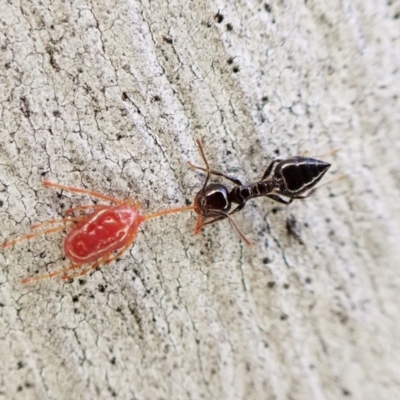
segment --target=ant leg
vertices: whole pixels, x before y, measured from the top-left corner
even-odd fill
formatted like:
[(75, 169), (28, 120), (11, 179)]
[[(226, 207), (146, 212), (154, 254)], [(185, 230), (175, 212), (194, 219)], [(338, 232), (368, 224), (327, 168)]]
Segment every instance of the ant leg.
[(212, 175), (220, 176), (229, 180), (235, 184), (241, 186), (242, 184), (240, 180), (238, 179), (225, 174), (214, 170), (208, 170), (205, 168), (196, 166), (189, 162), (188, 161), (189, 166), (194, 169), (197, 169), (202, 171), (207, 172)]
[(295, 199), (305, 199), (309, 197), (319, 189), (322, 188), (322, 187), (332, 183), (332, 182), (340, 180), (345, 178), (345, 175), (340, 175), (340, 176), (329, 181), (317, 187), (310, 190), (306, 194), (297, 196), (293, 196), (290, 198)]
[(242, 184), (238, 179), (234, 178), (231, 177), (220, 172), (213, 170), (210, 169), (208, 162), (206, 158), (201, 140), (197, 137), (196, 142), (198, 147), (202, 158), (206, 166), (206, 168), (199, 167), (195, 166), (189, 162), (188, 163), (190, 167), (201, 170), (207, 173), (207, 176), (205, 182), (203, 186), (203, 190), (204, 190), (207, 184), (209, 179), (209, 175), (211, 174), (223, 177), (231, 181), (237, 185), (242, 185)]
[(288, 200), (285, 200), (280, 197), (276, 195), (270, 194), (272, 195), (268, 195), (265, 197), (268, 197), (278, 202), (286, 205), (290, 204), (293, 200), (294, 199), (293, 197)]
[(199, 221), (201, 216), (199, 216), (197, 221), (195, 233), (196, 234), (199, 232), (204, 225), (212, 224), (212, 223), (228, 218), (231, 225), (236, 231), (242, 240), (250, 247), (251, 243), (241, 231), (232, 218), (228, 214), (215, 212), (215, 214), (220, 214), (220, 216), (215, 218), (212, 220), (202, 223), (199, 226)]
[(63, 226), (59, 227), (48, 229), (44, 231), (30, 234), (24, 236), (8, 242), (3, 243), (0, 248), (6, 248), (20, 242), (27, 240), (29, 240), (35, 237), (47, 234), (53, 233), (64, 230), (66, 226)]
[[(195, 234), (198, 234), (202, 227), (206, 225), (212, 224), (219, 221), (224, 219), (229, 218), (227, 214), (226, 215), (217, 217), (211, 220), (204, 222), (203, 223), (203, 219), (200, 219), (201, 223), (197, 222), (195, 230)], [(198, 220), (196, 221), (199, 221), (199, 217)], [(200, 218), (202, 217), (200, 216), (199, 216)]]
[(241, 203), (243, 204), (239, 204), (235, 209), (230, 212), (229, 211), (229, 215), (235, 214), (236, 213), (243, 209), (246, 203)]
[(261, 179), (261, 180), (265, 180), (270, 174), (272, 170), (274, 165), (278, 162), (279, 162), (283, 161), (280, 159), (276, 159), (272, 161), (268, 166)]
[(204, 191), (206, 187), (210, 177), (210, 170), (209, 165), (204, 152), (201, 140), (198, 138), (197, 137), (196, 141), (199, 151), (204, 162), (206, 166), (206, 178), (204, 182), (202, 190)]
[(126, 203), (122, 200), (117, 199), (110, 196), (104, 195), (98, 192), (97, 192), (90, 190), (78, 188), (70, 186), (66, 186), (45, 180), (42, 182), (44, 186), (56, 188), (68, 191), (70, 192), (83, 194), (102, 199), (113, 203), (120, 204), (124, 204)]
[(246, 245), (251, 246), (251, 244), (252, 244), (240, 230), (234, 221), (230, 216), (227, 216), (229, 220), (229, 221), (233, 227), (239, 235), (241, 239), (245, 242)]

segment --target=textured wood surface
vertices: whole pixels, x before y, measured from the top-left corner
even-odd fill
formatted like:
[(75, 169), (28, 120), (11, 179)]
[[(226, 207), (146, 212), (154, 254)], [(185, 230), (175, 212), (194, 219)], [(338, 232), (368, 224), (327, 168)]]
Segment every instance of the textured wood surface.
[[(62, 255), (62, 234), (38, 238), (0, 252), (0, 399), (302, 399), (400, 399), (400, 275), (400, 169), (399, 165), (400, 137), (400, 44), (399, 3), (353, 0), (339, 2), (282, 0), (268, 3), (253, 0), (233, 2), (171, 1), (1, 1), (0, 5), (0, 240), (7, 240), (28, 232), (30, 224), (60, 216), (64, 207), (89, 203), (90, 199), (41, 187), (42, 179), (88, 188), (118, 197), (139, 200), (144, 213), (190, 203), (201, 187), (204, 176), (188, 168), (187, 161), (201, 164), (194, 138), (201, 137), (211, 165), (249, 182), (259, 179), (271, 158), (307, 154), (333, 163), (324, 181), (344, 176), (319, 190), (310, 198), (285, 207), (268, 199), (254, 200), (234, 219), (254, 245), (247, 248), (226, 221), (205, 228), (199, 236), (193, 236), (194, 213), (168, 216), (144, 223), (134, 244), (119, 261), (70, 284), (56, 278), (36, 285), (20, 285), (20, 279), (69, 265)], [(286, 219), (295, 218), (304, 246), (287, 232)]]

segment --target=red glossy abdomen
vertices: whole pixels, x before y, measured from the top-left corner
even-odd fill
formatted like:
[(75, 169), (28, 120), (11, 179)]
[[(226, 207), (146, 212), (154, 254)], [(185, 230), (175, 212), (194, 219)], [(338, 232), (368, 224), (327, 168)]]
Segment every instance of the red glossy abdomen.
[(99, 210), (89, 214), (87, 220), (80, 223), (67, 234), (64, 243), (64, 250), (67, 257), (74, 263), (81, 264), (95, 262), (104, 256), (122, 248), (132, 242), (137, 232), (139, 225), (144, 221), (144, 217), (134, 208), (126, 206), (118, 206)]

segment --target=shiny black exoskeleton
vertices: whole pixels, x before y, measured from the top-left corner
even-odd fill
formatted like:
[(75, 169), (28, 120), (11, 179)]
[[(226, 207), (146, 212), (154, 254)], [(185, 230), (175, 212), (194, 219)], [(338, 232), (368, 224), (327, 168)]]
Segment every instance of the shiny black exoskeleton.
[[(316, 159), (301, 157), (293, 157), (283, 160), (273, 160), (267, 168), (261, 180), (251, 184), (244, 185), (237, 179), (220, 172), (210, 169), (202, 147), (201, 141), (197, 138), (197, 144), (205, 164), (206, 168), (198, 167), (188, 163), (193, 168), (201, 170), (207, 173), (203, 187), (195, 197), (195, 211), (199, 215), (195, 231), (199, 232), (203, 225), (210, 224), (223, 219), (228, 218), (243, 239), (247, 241), (234, 223), (230, 216), (243, 208), (248, 200), (257, 197), (265, 196), (284, 204), (289, 204), (295, 199), (303, 199), (309, 197), (315, 190), (315, 186), (320, 180), (329, 168), (330, 164)], [(211, 174), (223, 177), (236, 184), (230, 191), (222, 184), (207, 184)], [(236, 208), (231, 211), (232, 204), (237, 204)], [(204, 222), (208, 217), (213, 219)]]
[[(265, 172), (261, 180), (252, 184), (246, 185), (241, 184), (236, 186), (230, 191), (229, 196), (230, 201), (239, 205), (231, 212), (234, 213), (241, 210), (249, 199), (262, 196), (265, 196), (282, 203), (287, 204), (291, 203), (295, 199), (303, 199), (309, 197), (313, 192), (313, 188), (320, 180), (329, 168), (330, 164), (316, 159), (300, 157), (294, 157), (284, 160), (275, 160), (270, 163)], [(287, 200), (280, 196), (288, 198)]]

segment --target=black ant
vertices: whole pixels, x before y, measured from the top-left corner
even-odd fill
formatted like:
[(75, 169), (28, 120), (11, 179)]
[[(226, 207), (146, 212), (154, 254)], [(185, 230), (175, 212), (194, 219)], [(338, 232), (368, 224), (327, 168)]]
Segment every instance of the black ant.
[[(194, 203), (195, 211), (199, 215), (194, 233), (199, 233), (202, 226), (216, 222), (223, 219), (228, 218), (235, 229), (246, 243), (251, 244), (240, 231), (230, 216), (243, 208), (249, 199), (257, 197), (265, 196), (284, 204), (289, 204), (295, 199), (304, 199), (310, 196), (316, 190), (315, 186), (320, 180), (329, 168), (330, 164), (319, 160), (297, 156), (283, 160), (279, 159), (273, 160), (267, 168), (261, 180), (251, 184), (243, 185), (240, 180), (220, 172), (210, 169), (200, 140), (196, 139), (199, 150), (205, 164), (206, 168), (196, 166), (189, 163), (192, 168), (206, 172), (206, 179), (201, 190), (196, 195)], [(236, 184), (230, 191), (222, 184), (207, 184), (211, 175), (220, 176)], [(236, 208), (231, 212), (232, 204), (237, 204)], [(212, 218), (211, 220), (203, 222), (206, 218)]]

